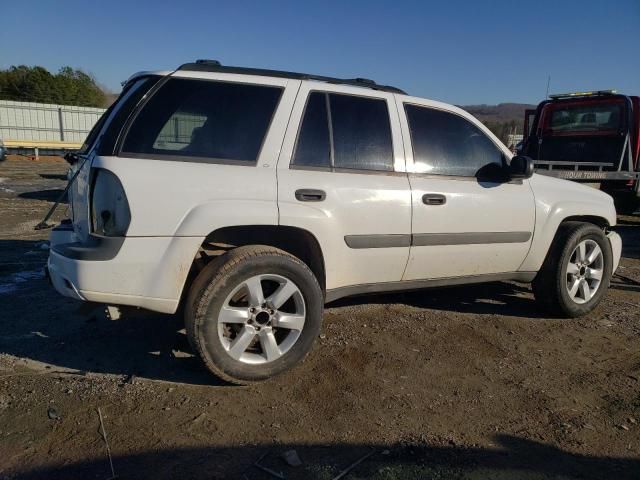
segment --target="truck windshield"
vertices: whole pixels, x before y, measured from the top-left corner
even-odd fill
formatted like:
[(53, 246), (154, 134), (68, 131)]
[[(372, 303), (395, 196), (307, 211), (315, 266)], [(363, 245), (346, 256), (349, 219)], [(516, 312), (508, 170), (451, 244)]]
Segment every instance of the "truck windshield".
[(571, 135), (580, 133), (585, 134), (617, 134), (623, 125), (623, 103), (619, 99), (573, 102), (561, 102), (547, 105), (543, 126), (543, 135)]

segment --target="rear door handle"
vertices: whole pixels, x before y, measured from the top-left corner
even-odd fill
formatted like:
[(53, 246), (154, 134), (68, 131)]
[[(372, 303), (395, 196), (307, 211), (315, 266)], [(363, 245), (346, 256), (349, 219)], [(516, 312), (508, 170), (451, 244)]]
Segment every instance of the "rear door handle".
[(441, 194), (435, 194), (427, 193), (422, 196), (422, 200), (425, 205), (444, 205), (446, 202), (446, 196)]
[(305, 202), (318, 202), (322, 201), (326, 198), (326, 194), (324, 190), (310, 189), (300, 189), (295, 191), (295, 198), (300, 201)]

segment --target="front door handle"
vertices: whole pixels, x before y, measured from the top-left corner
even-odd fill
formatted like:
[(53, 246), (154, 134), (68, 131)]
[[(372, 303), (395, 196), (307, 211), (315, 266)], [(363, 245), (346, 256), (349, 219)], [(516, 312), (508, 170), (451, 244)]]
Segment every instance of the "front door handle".
[(318, 202), (322, 201), (326, 198), (326, 194), (324, 190), (310, 189), (300, 189), (295, 191), (295, 197), (298, 201), (307, 202)]
[(427, 193), (422, 196), (422, 200), (425, 205), (444, 205), (446, 202), (446, 196), (441, 194), (435, 194)]

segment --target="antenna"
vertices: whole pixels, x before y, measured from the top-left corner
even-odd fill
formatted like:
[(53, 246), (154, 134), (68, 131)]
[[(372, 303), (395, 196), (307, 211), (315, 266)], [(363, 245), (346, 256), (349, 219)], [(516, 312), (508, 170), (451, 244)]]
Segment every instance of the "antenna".
[(549, 92), (551, 76), (552, 75), (548, 75), (547, 85), (546, 92), (546, 97), (544, 98), (549, 98)]

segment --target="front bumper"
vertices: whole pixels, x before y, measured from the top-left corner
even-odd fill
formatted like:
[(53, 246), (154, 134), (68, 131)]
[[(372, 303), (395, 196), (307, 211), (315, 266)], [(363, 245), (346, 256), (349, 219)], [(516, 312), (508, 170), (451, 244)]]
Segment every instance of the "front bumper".
[[(177, 309), (180, 297), (193, 260), (203, 239), (193, 237), (129, 237), (118, 239), (98, 239), (90, 237), (89, 241), (79, 242), (70, 226), (63, 226), (53, 230), (50, 238), (51, 246), (47, 267), (52, 285), (62, 295), (79, 300), (116, 305), (130, 305), (164, 313), (174, 313)], [(120, 243), (115, 250), (114, 242)]]
[(612, 251), (612, 259), (613, 263), (612, 268), (612, 275), (615, 273), (619, 265), (622, 249), (622, 241), (620, 235), (617, 233), (612, 231), (607, 234), (611, 247)]

